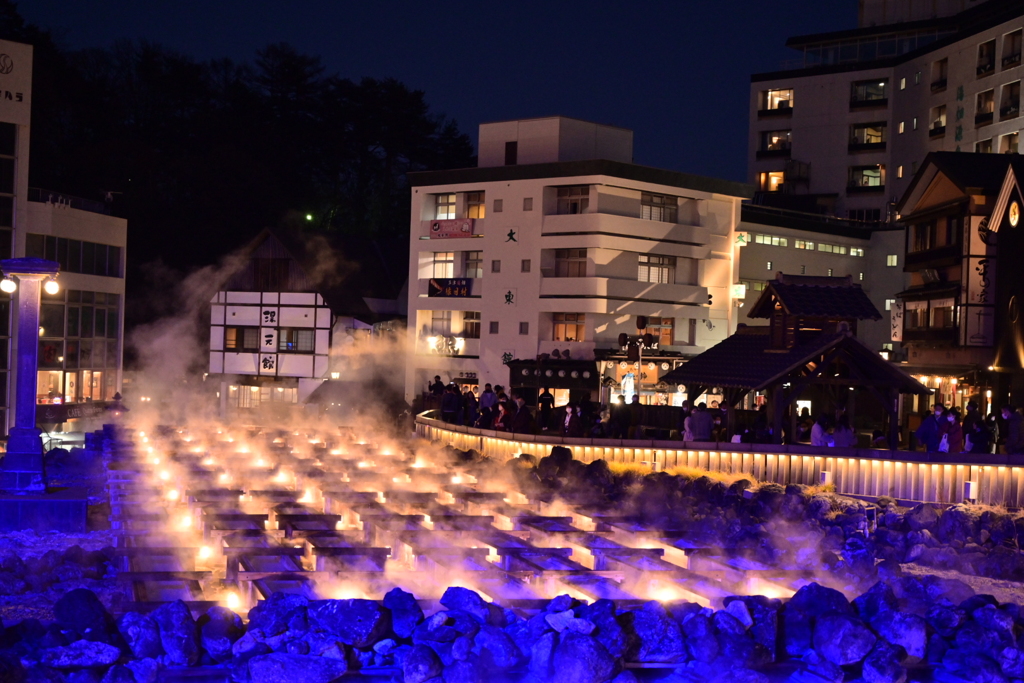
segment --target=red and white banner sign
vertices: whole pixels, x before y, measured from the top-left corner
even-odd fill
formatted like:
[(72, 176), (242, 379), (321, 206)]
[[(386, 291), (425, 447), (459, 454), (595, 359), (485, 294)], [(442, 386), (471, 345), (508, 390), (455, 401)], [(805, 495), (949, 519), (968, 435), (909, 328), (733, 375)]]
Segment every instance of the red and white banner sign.
[(430, 238), (448, 238), (469, 237), (474, 234), (475, 223), (475, 219), (439, 219), (430, 221), (429, 233)]

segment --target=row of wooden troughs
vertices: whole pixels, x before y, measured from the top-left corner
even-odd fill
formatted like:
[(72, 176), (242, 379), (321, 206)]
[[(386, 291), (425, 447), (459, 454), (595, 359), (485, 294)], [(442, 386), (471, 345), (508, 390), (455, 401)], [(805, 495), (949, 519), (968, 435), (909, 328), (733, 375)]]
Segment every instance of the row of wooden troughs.
[(376, 444), (346, 432), (316, 433), (245, 429), (211, 429), (204, 433), (166, 428), (149, 433), (124, 430), (103, 441), (111, 507), (111, 524), (118, 534), (118, 576), (128, 597), (119, 609), (145, 611), (181, 598), (197, 613), (219, 603), (243, 613), (275, 592), (300, 593), (312, 599), (359, 597), (377, 600), (397, 585), (431, 604), (450, 586), (465, 586), (506, 607), (533, 610), (561, 593), (588, 601), (609, 597), (621, 604), (682, 598), (719, 608), (728, 595), (759, 594), (785, 598), (813, 578), (807, 572), (777, 569), (727, 558), (676, 533), (650, 528), (624, 515), (528, 499), (505, 481), (478, 481), (471, 471), (452, 467), (424, 442)]

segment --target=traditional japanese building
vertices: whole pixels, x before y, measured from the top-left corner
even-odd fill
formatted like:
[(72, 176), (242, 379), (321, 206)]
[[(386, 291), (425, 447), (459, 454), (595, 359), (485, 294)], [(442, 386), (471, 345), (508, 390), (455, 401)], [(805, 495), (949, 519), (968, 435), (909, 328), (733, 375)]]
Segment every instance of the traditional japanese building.
[(337, 240), (331, 242), (321, 236), (310, 240), (288, 233), (264, 230), (245, 249), (243, 263), (211, 301), (209, 380), (218, 384), (222, 411), (277, 405), (283, 407), (303, 403), (328, 380), (351, 381), (344, 353), (331, 353), (352, 343), (357, 335), (373, 335), (375, 323), (402, 318), (398, 306), (402, 284), (389, 281), (387, 270), (371, 240)]
[(663, 380), (685, 386), (687, 395), (695, 402), (708, 395), (721, 396), (720, 403), (735, 408), (751, 395), (762, 397), (767, 403), (774, 442), (783, 443), (783, 434), (794, 435), (798, 412), (806, 406), (813, 415), (843, 409), (856, 429), (858, 397), (871, 398), (887, 420), (890, 447), (899, 446), (899, 395), (904, 394), (930, 394), (929, 390), (855, 338), (859, 321), (878, 320), (882, 317), (860, 286), (847, 277), (794, 276), (781, 274), (769, 281), (748, 317), (769, 320), (769, 326), (740, 327), (735, 334), (665, 376)]
[[(891, 318), (892, 338), (908, 350), (905, 368), (935, 390), (938, 403), (961, 406), (973, 398), (985, 413), (995, 411), (1004, 403), (1024, 404), (1024, 338), (1018, 303), (1024, 300), (1024, 279), (1015, 262), (1022, 248), (1021, 183), (1024, 178), (1024, 161), (1017, 155), (995, 155), (960, 153), (930, 153), (899, 205), (901, 220), (907, 224), (905, 269), (911, 276), (910, 286), (900, 296)], [(920, 403), (912, 408), (919, 411), (928, 408)]]

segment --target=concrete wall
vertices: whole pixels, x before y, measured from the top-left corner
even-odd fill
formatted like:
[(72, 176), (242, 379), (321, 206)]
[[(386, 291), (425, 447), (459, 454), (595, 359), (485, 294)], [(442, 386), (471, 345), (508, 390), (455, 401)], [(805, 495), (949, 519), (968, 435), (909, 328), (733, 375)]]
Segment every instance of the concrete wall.
[(633, 131), (564, 117), (543, 118), (482, 124), (479, 129), (478, 166), (485, 167), (505, 165), (505, 143), (513, 141), (518, 143), (517, 165), (593, 159), (606, 159), (631, 163)]

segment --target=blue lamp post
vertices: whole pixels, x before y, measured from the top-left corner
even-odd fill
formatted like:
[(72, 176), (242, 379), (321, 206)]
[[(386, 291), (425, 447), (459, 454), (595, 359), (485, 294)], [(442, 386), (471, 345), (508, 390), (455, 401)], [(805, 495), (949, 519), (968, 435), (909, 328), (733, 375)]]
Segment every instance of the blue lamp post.
[(15, 426), (10, 429), (7, 451), (0, 465), (0, 490), (12, 493), (40, 493), (46, 490), (41, 432), (36, 425), (36, 416), (39, 322), (41, 291), (44, 287), (48, 293), (55, 294), (58, 289), (56, 279), (60, 264), (48, 260), (33, 258), (17, 258), (0, 261), (4, 278), (0, 285), (0, 290), (14, 294), (18, 312), (17, 327), (17, 378), (14, 404), (16, 409)]

